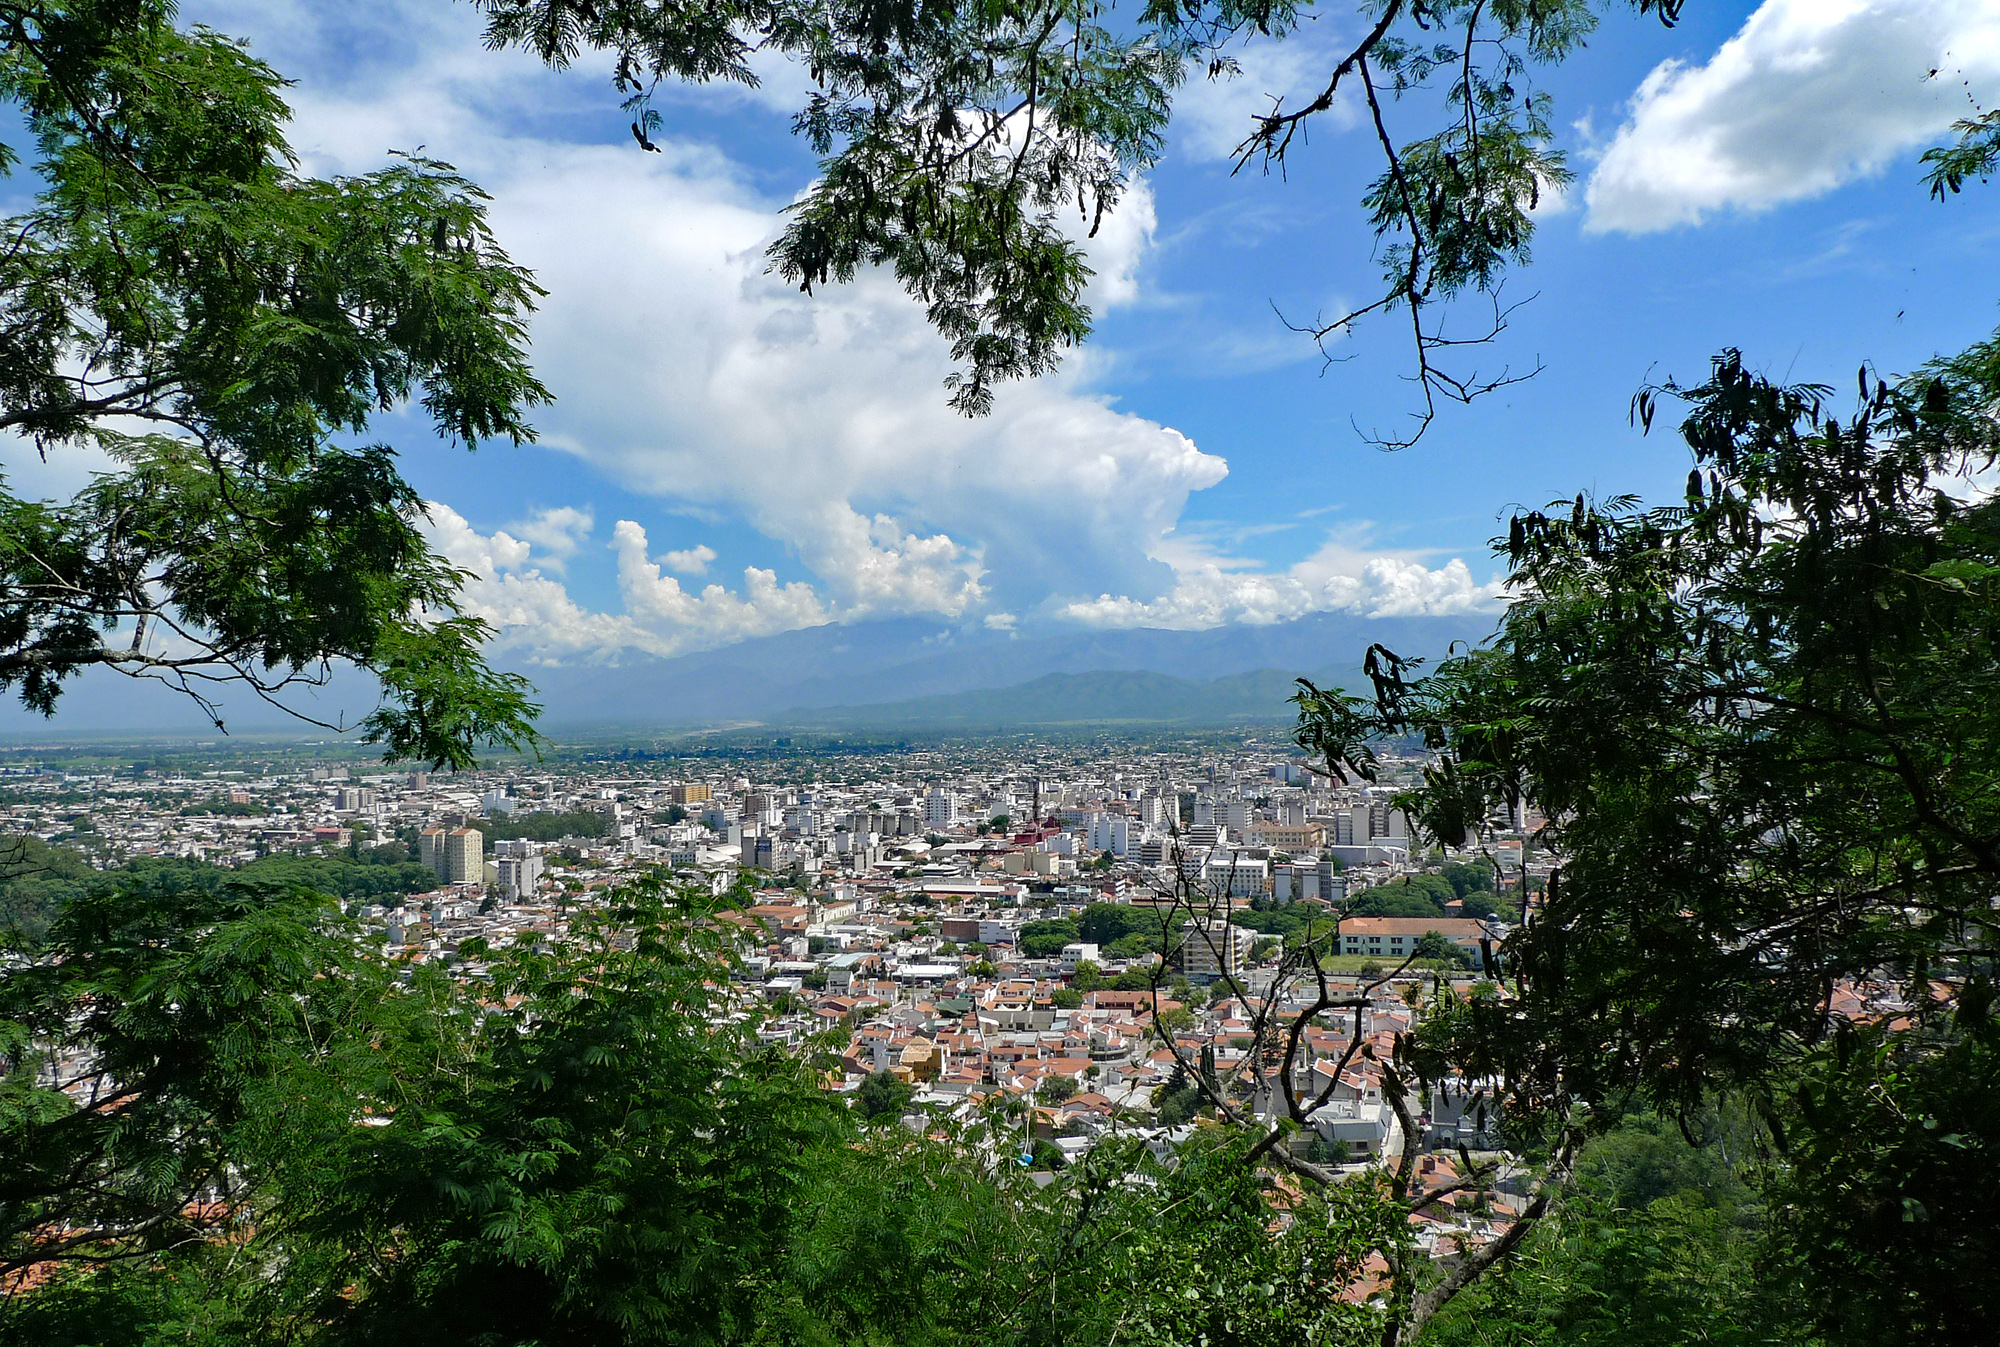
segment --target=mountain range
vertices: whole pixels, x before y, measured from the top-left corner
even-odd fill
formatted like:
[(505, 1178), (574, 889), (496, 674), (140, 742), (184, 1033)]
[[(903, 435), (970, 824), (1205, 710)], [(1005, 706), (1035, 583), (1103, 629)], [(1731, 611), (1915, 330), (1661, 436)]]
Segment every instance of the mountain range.
[[(534, 681), (549, 731), (689, 729), (734, 725), (948, 727), (1135, 722), (1211, 723), (1284, 718), (1294, 675), (1353, 685), (1370, 643), (1434, 660), (1456, 642), (1481, 640), (1492, 628), (1491, 616), (1383, 618), (1320, 613), (1288, 622), (1186, 631), (1161, 629), (1004, 631), (911, 618), (828, 625), (758, 638), (670, 659), (625, 653), (612, 662), (513, 667)], [(152, 734), (215, 734), (188, 699), (158, 686), (95, 670), (71, 684), (51, 721), (24, 711), (14, 699), (0, 699), (0, 734), (11, 738), (136, 731)], [(352, 723), (373, 706), (373, 683), (348, 673), (316, 697), (300, 695), (318, 717)], [(221, 687), (230, 731), (263, 733), (303, 728), (227, 687)]]
[[(1283, 623), (1192, 631), (1141, 629), (1025, 634), (943, 627), (933, 621), (900, 619), (813, 628), (745, 641), (722, 649), (663, 659), (629, 658), (614, 666), (526, 669), (538, 686), (549, 726), (654, 728), (754, 721), (769, 724), (984, 725), (1282, 717), (1297, 674), (1339, 682), (1356, 680), (1367, 646), (1379, 642), (1401, 654), (1435, 659), (1456, 642), (1479, 641), (1493, 628), (1491, 616), (1372, 619), (1338, 614), (1318, 614)], [(1247, 682), (1214, 682), (1254, 674)]]
[(788, 710), (774, 717), (775, 723), (791, 729), (941, 731), (970, 732), (1028, 726), (1061, 727), (1148, 725), (1214, 726), (1291, 719), (1295, 674), (1277, 670), (1259, 670), (1210, 680), (1196, 681), (1148, 671), (1098, 671), (1076, 674), (1052, 674), (1012, 687), (955, 692), (886, 703)]

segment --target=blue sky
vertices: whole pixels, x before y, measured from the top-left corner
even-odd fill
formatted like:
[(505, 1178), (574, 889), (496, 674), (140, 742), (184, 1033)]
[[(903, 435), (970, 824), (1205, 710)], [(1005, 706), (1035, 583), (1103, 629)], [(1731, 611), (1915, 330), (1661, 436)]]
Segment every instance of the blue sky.
[[(1449, 408), (1418, 446), (1392, 455), (1363, 442), (1354, 427), (1398, 430), (1415, 402), (1399, 328), (1364, 324), (1329, 365), (1279, 321), (1366, 302), (1378, 281), (1356, 199), (1375, 162), (1361, 130), (1331, 116), (1282, 178), (1230, 173), (1225, 151), (1266, 95), (1310, 86), (1355, 20), (1344, 2), (1293, 42), (1244, 49), (1241, 80), (1184, 91), (1170, 150), (1095, 243), (1098, 336), (1053, 380), (1003, 389), (994, 416), (968, 424), (944, 408), (945, 347), (892, 282), (878, 276), (807, 299), (762, 274), (761, 249), (814, 165), (787, 129), (800, 78), (775, 67), (765, 90), (685, 89), (664, 99), (663, 155), (638, 152), (598, 59), (564, 75), (479, 47), (477, 13), (443, 1), (185, 0), (183, 17), (235, 33), (296, 82), (294, 142), (313, 172), (361, 172), (420, 144), (488, 188), (500, 241), (551, 290), (534, 327), (534, 360), (560, 400), (538, 416), (542, 445), (451, 452), (407, 416), (381, 427), (437, 513), (437, 544), (477, 575), (467, 601), (501, 628), (494, 653), (526, 667), (678, 653), (817, 622), (903, 615), (1014, 630), (1274, 621), (1329, 607), (1368, 613), (1465, 612), (1494, 603), (1487, 542), (1505, 508), (1577, 492), (1674, 495), (1688, 462), (1671, 433), (1641, 438), (1625, 424), (1628, 399), (1648, 378), (1696, 379), (1725, 344), (1769, 372), (1850, 387), (1861, 360), (1897, 372), (1992, 331), (2000, 285), (1994, 202), (1977, 189), (1943, 207), (1925, 199), (1915, 159), (1952, 118), (2000, 96), (2000, 0), (1693, 0), (1676, 30), (1616, 9), (1582, 55), (1536, 79), (1551, 91), (1577, 185), (1542, 215), (1532, 266), (1509, 279), (1509, 299), (1533, 298), (1478, 364), (1544, 372), (1470, 408)], [(61, 489), (88, 465), (78, 460), (10, 479), (16, 490)]]

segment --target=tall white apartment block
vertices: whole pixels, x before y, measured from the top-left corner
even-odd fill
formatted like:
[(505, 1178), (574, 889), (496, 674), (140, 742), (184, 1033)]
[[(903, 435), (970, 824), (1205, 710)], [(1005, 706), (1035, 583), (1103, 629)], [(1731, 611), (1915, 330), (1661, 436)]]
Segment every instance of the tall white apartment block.
[[(523, 855), (501, 855), (496, 862), (499, 885), (506, 897), (514, 901), (528, 900), (534, 896), (543, 872), (544, 861), (542, 855), (530, 853)], [(498, 843), (495, 847), (504, 846), (507, 843)]]
[(419, 834), (419, 861), (441, 881), (447, 878), (445, 855), (445, 840), (448, 834), (444, 828), (431, 828)]
[(1236, 974), (1247, 966), (1249, 952), (1258, 938), (1257, 932), (1228, 922), (1218, 917), (1199, 918), (1183, 928), (1181, 945), (1175, 950), (1174, 963), (1192, 980), (1207, 981), (1220, 977), (1225, 973)]
[(483, 835), (477, 829), (459, 828), (446, 834), (443, 841), (444, 871), (442, 878), (451, 883), (480, 882), (483, 877)]

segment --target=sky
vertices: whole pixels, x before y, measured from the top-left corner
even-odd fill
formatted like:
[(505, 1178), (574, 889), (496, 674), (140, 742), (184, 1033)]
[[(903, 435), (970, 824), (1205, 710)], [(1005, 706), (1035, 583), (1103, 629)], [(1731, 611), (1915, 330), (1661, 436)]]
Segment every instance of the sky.
[[(1417, 401), (1399, 328), (1366, 323), (1324, 356), (1286, 326), (1372, 299), (1378, 272), (1357, 200), (1377, 161), (1352, 108), (1335, 107), (1281, 176), (1232, 171), (1229, 152), (1268, 97), (1314, 86), (1357, 20), (1342, 0), (1291, 40), (1242, 47), (1235, 81), (1191, 80), (1181, 95), (1168, 149), (1090, 244), (1097, 333), (1053, 378), (1001, 388), (992, 416), (966, 421), (946, 407), (947, 348), (891, 278), (871, 276), (806, 297), (764, 271), (763, 251), (815, 164), (788, 128), (806, 88), (797, 71), (770, 65), (764, 86), (669, 90), (656, 155), (635, 146), (600, 57), (554, 74), (524, 55), (483, 50), (476, 10), (444, 0), (183, 0), (182, 17), (238, 36), (293, 81), (293, 143), (311, 173), (362, 173), (414, 148), (455, 164), (488, 191), (497, 239), (549, 292), (532, 324), (532, 360), (558, 400), (535, 414), (539, 444), (452, 450), (406, 413), (377, 426), (432, 507), (435, 545), (473, 574), (466, 605), (497, 625), (493, 655), (514, 667), (602, 663), (699, 650), (817, 623), (901, 616), (1006, 632), (1275, 622), (1326, 609), (1378, 616), (1491, 610), (1499, 586), (1488, 544), (1509, 509), (1576, 494), (1674, 497), (1689, 459), (1671, 432), (1631, 429), (1629, 399), (1648, 380), (1697, 380), (1726, 345), (1774, 376), (1851, 388), (1862, 361), (1892, 375), (1988, 334), (2000, 320), (2000, 216), (1981, 188), (1941, 205), (1926, 199), (1916, 158), (1954, 119), (2000, 100), (2000, 0), (1692, 0), (1676, 29), (1614, 9), (1582, 54), (1534, 78), (1554, 96), (1557, 132), (1577, 182), (1539, 211), (1533, 264), (1509, 278), (1510, 329), (1466, 364), (1539, 374), (1470, 406), (1448, 408), (1414, 448), (1385, 453), (1366, 432), (1401, 433)], [(14, 491), (60, 493), (93, 465), (73, 454), (49, 465), (8, 465)], [(1393, 111), (1410, 135), (1425, 125), (1415, 108)]]

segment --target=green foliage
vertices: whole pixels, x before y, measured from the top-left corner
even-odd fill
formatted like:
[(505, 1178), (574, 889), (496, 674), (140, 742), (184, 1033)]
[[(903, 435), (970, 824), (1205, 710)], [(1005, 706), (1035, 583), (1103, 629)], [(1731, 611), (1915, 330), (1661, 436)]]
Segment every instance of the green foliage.
[[(1670, 1106), (1692, 1106), (1711, 1083), (1757, 1080), (1784, 1062), (1791, 1035), (1818, 1036), (1827, 985), (1894, 969), (1922, 1002), (1924, 978), (1961, 960), (1963, 922), (1984, 920), (1989, 871), (2000, 878), (2000, 808), (1981, 784), (2000, 734), (2000, 585), (2000, 503), (1961, 503), (1932, 486), (2000, 446), (1986, 409), (2000, 390), (1987, 346), (1899, 385), (1864, 379), (1864, 399), (1849, 420), (1832, 417), (1828, 390), (1772, 386), (1726, 353), (1689, 401), (1683, 435), (1708, 473), (1692, 475), (1687, 504), (1640, 511), (1621, 503), (1517, 518), (1505, 547), (1520, 594), (1490, 649), (1449, 661), (1427, 680), (1384, 688), (1391, 717), (1432, 737), (1445, 755), (1408, 802), (1430, 832), (1458, 834), (1531, 791), (1565, 860), (1535, 921), (1508, 943), (1536, 1052), (1562, 1057), (1567, 1087), (1589, 1098), (1636, 1085)], [(1789, 935), (1802, 912), (1825, 913), (1808, 944)]]
[(1020, 929), (1017, 939), (1017, 948), (1023, 956), (1031, 958), (1045, 958), (1059, 955), (1065, 945), (1080, 942), (1079, 924), (1067, 919), (1026, 922)]
[(1414, 917), (1430, 918), (1445, 916), (1444, 902), (1456, 897), (1450, 885), (1434, 875), (1417, 875), (1366, 889), (1345, 906), (1347, 914), (1357, 916)]
[(1481, 892), (1492, 893), (1495, 887), (1495, 868), (1488, 862), (1482, 859), (1471, 863), (1448, 862), (1441, 867), (1439, 875), (1451, 887), (1456, 898), (1465, 899), (1475, 893)]
[(1100, 902), (1089, 905), (1075, 922), (1081, 941), (1099, 944), (1109, 957), (1129, 959), (1161, 951), (1162, 916), (1151, 906), (1106, 903)]
[[(1047, 373), (1091, 328), (1082, 293), (1090, 275), (1078, 236), (1094, 234), (1137, 174), (1159, 159), (1174, 92), (1191, 71), (1222, 81), (1241, 73), (1232, 47), (1240, 38), (1283, 43), (1320, 14), (1294, 2), (1154, 1), (1115, 19), (1107, 5), (1012, 0), (971, 10), (944, 7), (843, 11), (785, 0), (711, 0), (695, 7), (652, 0), (483, 0), (490, 44), (520, 46), (563, 68), (588, 47), (606, 52), (637, 143), (648, 150), (659, 121), (650, 99), (661, 80), (757, 82), (750, 51), (789, 58), (810, 84), (793, 124), (820, 158), (819, 173), (767, 255), (772, 269), (807, 291), (873, 267), (891, 269), (953, 349), (952, 405), (972, 415), (989, 410), (996, 382)], [(1343, 49), (1325, 56), (1318, 93), (1245, 119), (1237, 159), (1281, 168), (1312, 121), (1352, 97), (1369, 107), (1379, 168), (1359, 203), (1373, 225), (1384, 278), (1376, 297), (1309, 334), (1324, 343), (1371, 315), (1408, 310), (1421, 405), (1413, 432), (1382, 441), (1406, 445), (1428, 425), (1440, 400), (1466, 401), (1513, 381), (1440, 369), (1437, 358), (1478, 336), (1444, 335), (1425, 310), (1462, 294), (1496, 294), (1506, 268), (1527, 262), (1537, 203), (1572, 179), (1562, 154), (1550, 148), (1553, 106), (1532, 73), (1577, 51), (1596, 22), (1592, 0), (1489, 4), (1483, 0), (1357, 1), (1341, 24)], [(1681, 0), (1632, 0), (1670, 23)], [(1506, 324), (1498, 306), (1488, 336)], [(1392, 129), (1407, 117), (1417, 134)]]
[(1332, 1168), (1348, 1164), (1351, 1159), (1347, 1142), (1339, 1140), (1328, 1141), (1314, 1132), (1304, 1149), (1304, 1158), (1312, 1163)]
[(518, 812), (501, 817), (482, 818), (477, 825), (485, 838), (489, 853), (493, 841), (523, 839), (549, 844), (566, 837), (597, 838), (604, 836), (609, 828), (606, 816), (594, 810), (576, 810), (567, 812)]
[(1052, 993), (1051, 1000), (1053, 1006), (1058, 1009), (1075, 1009), (1081, 1006), (1083, 998), (1083, 992), (1072, 987), (1058, 988)]
[[(301, 1041), (312, 1021), (339, 1022), (381, 983), (348, 944), (326, 934), (331, 914), (317, 895), (128, 884), (73, 895), (54, 918), (43, 955), (0, 978), (0, 1158), (0, 1271), (10, 1275), (38, 1262), (85, 1263), (127, 1250), (162, 1250), (217, 1233), (195, 1200), (206, 1192), (235, 1193), (266, 1136), (284, 1130), (324, 1102), (316, 1090), (295, 1093), (286, 1083), (302, 1063)], [(79, 1079), (67, 1093), (54, 1083), (70, 1075)]]
[[(567, 943), (490, 955), (490, 995), (509, 998), (505, 1013), (467, 1016), (441, 978), (418, 989), (447, 1012), (434, 1062), (406, 1061), (405, 1072), (363, 1096), (388, 1126), (344, 1129), (330, 1144), (329, 1162), (284, 1175), (277, 1205), (304, 1236), (339, 1254), (329, 1271), (355, 1287), (348, 1335), (363, 1340), (570, 1339), (616, 1333), (645, 1341), (673, 1333), (725, 1337), (749, 1312), (753, 1269), (769, 1258), (785, 1224), (786, 1200), (804, 1177), (799, 1157), (839, 1123), (835, 1111), (805, 1080), (803, 1065), (756, 1045), (747, 1027), (724, 1028), (709, 970), (724, 951), (717, 930), (688, 922), (690, 899), (651, 881), (620, 892), (618, 906), (579, 919)], [(386, 1264), (367, 1251), (391, 1244), (402, 1253)]]
[(865, 1119), (872, 1121), (886, 1118), (892, 1120), (899, 1118), (909, 1110), (914, 1090), (912, 1086), (887, 1070), (874, 1073), (864, 1080), (856, 1093), (856, 1104)]
[(1064, 1076), (1050, 1076), (1041, 1083), (1037, 1090), (1037, 1095), (1042, 1103), (1053, 1105), (1062, 1103), (1075, 1096), (1078, 1089), (1076, 1081), (1072, 1078)]
[(0, 924), (34, 943), (43, 936), (63, 905), (86, 893), (114, 888), (159, 899), (234, 891), (246, 895), (270, 897), (298, 891), (344, 900), (383, 901), (436, 888), (435, 877), (428, 867), (394, 858), (401, 844), (373, 848), (356, 858), (344, 853), (333, 857), (267, 856), (232, 871), (200, 860), (139, 858), (108, 872), (89, 869), (72, 850), (50, 847), (32, 838), (0, 838)]
[(32, 943), (40, 940), (64, 904), (87, 891), (97, 876), (80, 854), (69, 848), (52, 846), (31, 836), (0, 836), (0, 931), (11, 932)]
[(35, 204), (5, 223), (16, 243), (0, 261), (0, 288), (13, 315), (0, 376), (0, 424), (45, 453), (90, 445), (114, 464), (65, 504), (0, 497), (0, 683), (32, 709), (51, 714), (67, 678), (97, 665), (185, 690), (221, 724), (204, 680), (241, 683), (269, 699), (323, 680), (331, 661), (349, 660), (377, 676), (385, 699), (360, 727), (391, 756), (467, 767), (478, 743), (532, 744), (526, 681), (494, 672), (477, 651), (490, 628), (455, 607), (462, 576), (423, 540), (423, 506), (385, 446), (358, 444), (373, 416), (414, 398), (448, 440), (531, 439), (523, 411), (549, 397), (525, 365), (525, 318), (540, 290), (492, 241), (481, 192), (443, 163), (416, 158), (361, 177), (320, 180), (293, 172), (279, 77), (221, 34), (176, 29), (164, 0), (50, 0), (14, 7), (0, 24), (0, 96), (22, 115), (35, 147)]
[[(2000, 798), (1992, 790), (2000, 731), (2000, 501), (1970, 478), (2000, 457), (2000, 338), (1891, 383), (1862, 369), (1857, 400), (1844, 416), (1827, 387), (1774, 385), (1725, 351), (1701, 386), (1649, 389), (1634, 400), (1634, 418), (1649, 427), (1667, 398), (1687, 404), (1680, 433), (1695, 457), (1683, 503), (1643, 509), (1629, 499), (1566, 502), (1516, 516), (1500, 543), (1516, 598), (1487, 646), (1446, 660), (1428, 676), (1379, 646), (1367, 656), (1377, 704), (1362, 732), (1417, 736), (1433, 756), (1420, 785), (1397, 799), (1428, 837), (1455, 843), (1530, 805), (1550, 821), (1541, 838), (1560, 861), (1531, 917), (1502, 949), (1509, 999), (1473, 998), (1428, 1026), (1426, 1048), (1474, 1075), (1505, 1078), (1511, 1119), (1577, 1134), (1638, 1100), (1687, 1120), (1720, 1090), (1754, 1100), (1777, 1156), (1764, 1178), (1783, 1238), (1765, 1242), (1774, 1285), (1794, 1278), (1810, 1288), (1813, 1316), (1787, 1323), (1815, 1323), (1835, 1340), (1956, 1341), (1992, 1317), (1990, 1296), (1967, 1262), (1988, 1259), (1983, 1218), (1999, 1198), (1989, 1032), (1993, 886), (2000, 881)], [(1583, 1237), (1593, 1287), (1735, 1342), (1765, 1331), (1749, 1253), (1723, 1218), (1657, 1200), (1638, 1225)], [(1634, 1322), (1575, 1301), (1555, 1315), (1596, 1315), (1609, 1341)]]
[(1436, 931), (1427, 931), (1417, 940), (1414, 950), (1417, 958), (1443, 964), (1471, 966), (1472, 958), (1469, 952), (1458, 946)]
[(1531, 1243), (1528, 1251), (1479, 1290), (1462, 1298), (1435, 1321), (1422, 1341), (1442, 1347), (1624, 1347), (1625, 1343), (1674, 1347), (1692, 1343), (1755, 1347), (1814, 1341), (1800, 1327), (1800, 1306), (1760, 1263), (1755, 1235), (1731, 1224), (1723, 1214), (1683, 1194), (1660, 1199), (1639, 1212), (1616, 1212), (1586, 1198), (1571, 1202)]
[(1302, 901), (1279, 906), (1253, 907), (1249, 910), (1232, 912), (1230, 920), (1234, 924), (1291, 942), (1301, 942), (1327, 934), (1331, 929), (1328, 907), (1313, 901)]
[(1162, 938), (1157, 933), (1135, 932), (1119, 938), (1103, 948), (1108, 957), (1130, 960), (1161, 952)]
[(1610, 1347), (1614, 1344), (1718, 1343), (1741, 1347), (1813, 1343), (1807, 1297), (1789, 1264), (1773, 1250), (1760, 1208), (1740, 1177), (1751, 1130), (1740, 1117), (1709, 1108), (1698, 1121), (1700, 1145), (1689, 1145), (1673, 1122), (1650, 1115), (1628, 1117), (1582, 1152), (1576, 1188), (1516, 1257), (1434, 1320), (1422, 1341), (1440, 1347)]
[[(1284, 1233), (1272, 1236), (1275, 1213), (1237, 1147), (1191, 1144), (1176, 1166), (1162, 1166), (1142, 1147), (1123, 1141), (1102, 1142), (1085, 1160), (1061, 1168), (1046, 1189), (1028, 1180), (1022, 1166), (989, 1181), (960, 1149), (887, 1133), (840, 1155), (811, 1194), (790, 1257), (776, 1273), (766, 1309), (769, 1340), (830, 1343), (961, 1344), (1131, 1342), (1159, 1347), (1309, 1341), (1345, 1347), (1379, 1338), (1380, 1312), (1341, 1301), (1337, 1290), (1357, 1271), (1370, 1239), (1401, 1237), (1371, 1184), (1350, 1185), (1324, 1202), (1308, 1198)], [(1017, 1122), (992, 1116), (973, 1123), (957, 1140), (963, 1148), (991, 1135), (1017, 1156), (1023, 1149)], [(1030, 1166), (1056, 1170), (1055, 1147), (1044, 1141), (1026, 1147)]]
[(989, 409), (995, 381), (1043, 373), (1089, 331), (1090, 311), (1079, 301), (1090, 270), (1059, 212), (1077, 209), (1089, 231), (1119, 200), (1131, 173), (1154, 163), (1162, 149), (1170, 89), (1182, 78), (1181, 52), (1149, 35), (1132, 36), (1103, 26), (1098, 9), (1004, 5), (974, 14), (942, 10), (846, 17), (805, 5), (736, 0), (693, 8), (637, 2), (587, 4), (572, 0), (484, 0), (490, 43), (525, 46), (552, 63), (566, 66), (585, 44), (613, 53), (616, 88), (628, 95), (634, 138), (647, 149), (658, 118), (648, 101), (660, 78), (753, 82), (744, 33), (757, 29), (760, 49), (787, 54), (808, 70), (815, 86), (795, 125), (822, 160), (819, 177), (770, 251), (771, 268), (806, 290), (877, 267), (891, 269), (950, 343), (963, 371), (952, 376), (953, 405), (971, 414)]
[(1151, 1100), (1154, 1111), (1154, 1120), (1160, 1126), (1170, 1128), (1181, 1126), (1194, 1118), (1202, 1103), (1200, 1091), (1178, 1067), (1169, 1081), (1156, 1089)]
[[(496, 952), (468, 943), (490, 980), (466, 989), (434, 964), (403, 978), (372, 960), (313, 896), (141, 885), (86, 894), (62, 910), (47, 954), (1, 982), (0, 1212), (7, 1220), (0, 1270), (69, 1260), (0, 1306), (0, 1343), (296, 1342), (309, 1347), (416, 1342), (832, 1343), (1261, 1342), (1293, 1334), (1336, 1345), (1379, 1339), (1381, 1314), (1341, 1296), (1372, 1250), (1407, 1244), (1404, 1214), (1367, 1181), (1288, 1198), (1282, 1221), (1236, 1135), (1199, 1135), (1166, 1167), (1141, 1146), (1114, 1137), (1067, 1166), (1047, 1140), (1028, 1143), (1029, 1164), (1060, 1172), (1046, 1189), (1020, 1174), (1021, 1118), (999, 1106), (946, 1143), (853, 1121), (900, 1117), (910, 1090), (888, 1073), (868, 1078), (851, 1112), (818, 1088), (810, 1065), (758, 1047), (751, 1027), (727, 1018), (713, 974), (727, 942), (694, 897), (651, 882), (620, 893), (612, 909), (578, 918), (568, 939)], [(129, 1088), (93, 1112), (40, 1079), (48, 1061), (83, 1051)], [(998, 1174), (982, 1169), (980, 1144), (991, 1136), (1008, 1160)], [(223, 1205), (189, 1204), (219, 1186)], [(1168, 1112), (1194, 1110), (1186, 1087)]]
[(1494, 893), (1475, 890), (1466, 895), (1463, 900), (1462, 912), (1465, 917), (1479, 919), (1498, 918), (1511, 921), (1519, 918), (1518, 906), (1510, 901), (1504, 901)]
[(1991, 1274), (2000, 1245), (1986, 1202), (2000, 1190), (2000, 1063), (1992, 1021), (1975, 1013), (1970, 1036), (1911, 1042), (1873, 1028), (1845, 1033), (1811, 1058), (1783, 1116), (1789, 1147), (1770, 1194), (1777, 1243), (1797, 1266), (1827, 1339), (1913, 1345), (1972, 1341), (2000, 1316), (2000, 1290)]
[(1958, 194), (1967, 180), (1972, 178), (1989, 179), (2000, 160), (2000, 110), (1987, 110), (1976, 117), (1957, 121), (1951, 129), (1958, 138), (1954, 143), (1929, 149), (1921, 160), (1931, 167), (1925, 178), (1934, 198), (1942, 201), (1947, 194)]

